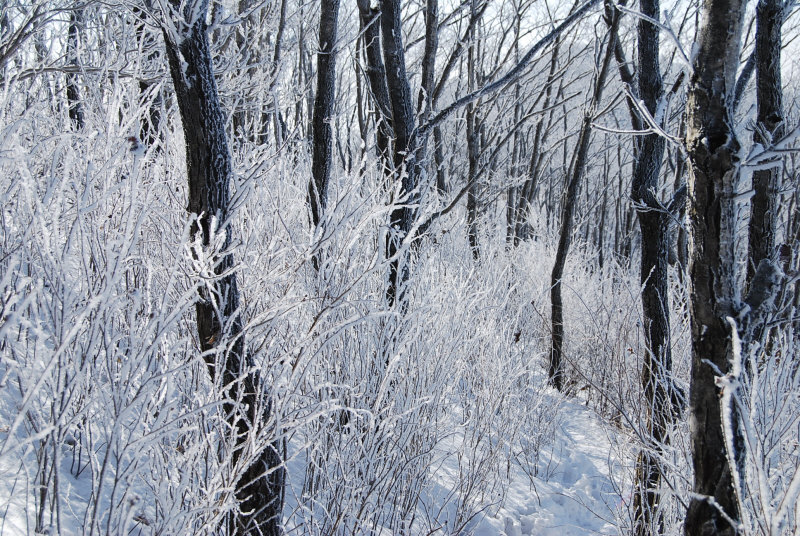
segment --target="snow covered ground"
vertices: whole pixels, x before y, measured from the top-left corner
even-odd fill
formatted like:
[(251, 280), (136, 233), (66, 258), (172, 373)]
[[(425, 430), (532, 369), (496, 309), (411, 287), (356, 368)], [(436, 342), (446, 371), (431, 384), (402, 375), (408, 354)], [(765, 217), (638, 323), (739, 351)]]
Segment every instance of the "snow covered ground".
[[(529, 476), (518, 464), (510, 467), (508, 488), (504, 490), (505, 499), (497, 499), (501, 504), (491, 504), (473, 518), (462, 533), (478, 536), (552, 536), (573, 536), (593, 534), (616, 534), (615, 515), (622, 502), (619, 487), (620, 464), (614, 442), (616, 438), (610, 435), (607, 425), (602, 424), (592, 411), (576, 401), (563, 400), (559, 407), (555, 442), (545, 448), (541, 455), (536, 476)], [(3, 535), (23, 535), (33, 533), (26, 528), (32, 525), (32, 512), (25, 512), (25, 492), (8, 485), (12, 482), (8, 479), (2, 487), (4, 510), (1, 514)], [(437, 469), (434, 479), (437, 484), (428, 499), (456, 502), (452, 491), (452, 475), (457, 474), (458, 469), (455, 457), (444, 457), (444, 463)], [(80, 517), (65, 516), (74, 522), (75, 527), (61, 527), (65, 534), (79, 534)], [(454, 507), (446, 504), (428, 504), (427, 510), (439, 510)], [(446, 521), (440, 529), (443, 534), (450, 534)], [(73, 496), (72, 505), (81, 504)], [(72, 485), (81, 486), (78, 478)]]
[(473, 529), (476, 536), (502, 535), (513, 536), (573, 536), (593, 534), (616, 534), (615, 518), (616, 511), (622, 504), (619, 485), (621, 470), (620, 461), (616, 458), (615, 437), (609, 436), (607, 425), (603, 425), (593, 412), (577, 402), (566, 400), (561, 403), (555, 443), (547, 447), (539, 463), (539, 475), (531, 478), (520, 469), (514, 472), (503, 506), (482, 518)]

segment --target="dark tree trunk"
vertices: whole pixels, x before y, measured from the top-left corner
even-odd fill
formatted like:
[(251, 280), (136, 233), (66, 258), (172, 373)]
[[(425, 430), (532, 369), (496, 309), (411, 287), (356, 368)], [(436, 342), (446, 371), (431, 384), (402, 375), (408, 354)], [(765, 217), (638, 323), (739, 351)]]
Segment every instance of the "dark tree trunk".
[[(236, 435), (233, 456), (234, 465), (245, 456), (251, 462), (239, 477), (235, 492), (240, 508), (231, 518), (230, 529), (238, 535), (277, 535), (281, 533), (281, 517), (284, 475), (278, 444), (272, 443), (253, 453), (248, 436), (269, 421), (271, 411), (270, 402), (258, 372), (250, 372), (252, 365), (246, 352), (236, 275), (231, 254), (223, 253), (215, 265), (216, 280), (208, 287), (202, 288), (195, 308), (200, 346), (212, 380), (225, 388), (238, 390), (227, 394), (222, 408)], [(189, 192), (188, 211), (195, 219), (191, 228), (192, 238), (205, 248), (209, 247), (213, 222), (217, 222), (226, 237), (223, 252), (231, 244), (230, 203), (231, 158), (225, 131), (225, 117), (219, 101), (213, 70), (205, 19), (208, 2), (201, 2), (199, 6), (187, 5), (183, 13), (187, 22), (178, 14), (174, 23), (181, 27), (180, 42), (173, 42), (169, 32), (164, 32), (168, 60), (184, 131)], [(246, 414), (241, 415), (241, 408), (246, 408)], [(199, 13), (193, 21), (192, 13)]]
[(370, 8), (370, 0), (357, 0), (360, 17), (361, 39), (364, 45), (364, 50), (367, 62), (367, 67), (366, 71), (371, 95), (375, 104), (377, 151), (387, 176), (391, 176), (394, 166), (392, 154), (391, 141), (393, 135), (391, 123), (392, 119), (391, 107), (386, 79), (386, 73), (381, 50), (380, 23), (381, 14), (379, 10)]
[[(473, 259), (477, 261), (480, 257), (480, 252), (478, 238), (478, 185), (481, 145), (480, 120), (478, 114), (478, 109), (480, 105), (480, 100), (469, 103), (466, 108), (466, 135), (468, 163), (467, 188), (467, 230), (468, 240)], [(467, 76), (468, 80), (467, 87), (468, 92), (473, 92), (479, 84), (478, 80), (477, 65), (479, 61), (479, 43), (474, 37), (474, 32), (467, 37), (471, 40), (467, 56)], [(472, 18), (475, 19), (476, 7), (476, 2), (472, 0), (471, 5)]]
[(327, 199), (332, 163), (332, 131), (331, 120), (334, 112), (336, 79), (335, 72), (336, 59), (335, 54), (339, 0), (321, 0), (321, 6), (319, 36), (319, 50), (317, 58), (317, 86), (313, 116), (313, 139), (312, 178), (308, 187), (308, 198), (311, 210), (313, 227), (319, 226), (327, 206)]
[[(78, 84), (78, 73), (68, 73), (66, 76), (66, 92), (69, 116), (74, 126), (75, 130), (82, 130), (84, 126), (84, 114)], [(70, 12), (70, 21), (68, 27), (67, 52), (67, 64), (76, 68), (79, 66), (78, 56), (78, 52), (80, 32), (79, 25), (81, 21), (81, 14), (80, 10), (74, 10)]]
[[(762, 132), (756, 131), (754, 141), (766, 146), (783, 134), (782, 88), (781, 81), (781, 58), (783, 11), (783, 0), (759, 0), (756, 10), (756, 36), (755, 51), (757, 106), (757, 121), (759, 126), (763, 128)], [(749, 230), (749, 251), (748, 274), (751, 279), (761, 260), (773, 257), (776, 249), (775, 234), (777, 221), (780, 168), (777, 161), (774, 168), (754, 171), (752, 178), (754, 193), (752, 200)]]
[(404, 288), (409, 276), (408, 257), (407, 249), (401, 249), (402, 242), (409, 234), (416, 216), (416, 204), (418, 200), (418, 183), (417, 140), (413, 139), (415, 135), (415, 119), (409, 83), (406, 72), (404, 50), (402, 39), (401, 12), (400, 0), (383, 0), (380, 20), (383, 42), (383, 53), (386, 70), (386, 79), (390, 100), (392, 123), (394, 135), (394, 151), (393, 156), (395, 177), (401, 181), (399, 192), (398, 206), (391, 212), (389, 233), (386, 242), (386, 256), (390, 261), (389, 279), (386, 291), (387, 300), (390, 305), (399, 304), (404, 307)]
[[(417, 104), (417, 110), (420, 124), (426, 122), (432, 113), (434, 104), (433, 95), (435, 88), (435, 61), (438, 48), (438, 0), (427, 0), (425, 12), (425, 46), (422, 61), (422, 75)], [(420, 144), (417, 153), (417, 157), (420, 167), (424, 166), (426, 170), (430, 169), (430, 165), (428, 153), (428, 140), (426, 135), (425, 140), (419, 140)], [(438, 178), (439, 169), (437, 165), (436, 172)], [(434, 166), (436, 166), (436, 159), (434, 155)]]
[(467, 140), (468, 166), (467, 217), (467, 232), (470, 249), (474, 260), (480, 260), (480, 251), (478, 237), (478, 178), (479, 172), (480, 136), (475, 102), (467, 106), (466, 116), (467, 120), (466, 136)]
[[(522, 115), (521, 90), (519, 81), (514, 84), (514, 98), (515, 102), (514, 111), (514, 125), (518, 125), (514, 130), (512, 143), (511, 160), (509, 168), (509, 175), (516, 184), (520, 173), (520, 161), (522, 157), (522, 129), (519, 127)], [(517, 199), (520, 188), (515, 184), (506, 189), (506, 248), (509, 249), (514, 241), (516, 230), (516, 215)], [(518, 43), (515, 43), (515, 61), (518, 61)]]
[(559, 239), (555, 260), (551, 275), (551, 311), (552, 342), (549, 366), (549, 381), (557, 390), (562, 390), (564, 386), (563, 346), (564, 335), (563, 314), (563, 304), (561, 286), (567, 256), (572, 239), (574, 215), (577, 203), (580, 185), (586, 165), (592, 130), (592, 123), (602, 96), (610, 64), (613, 54), (619, 20), (619, 12), (606, 0), (606, 14), (610, 29), (601, 65), (595, 81), (592, 95), (585, 111), (577, 143), (570, 168), (562, 209)]
[(425, 122), (433, 110), (433, 93), (435, 89), (435, 82), (434, 78), (436, 53), (438, 49), (438, 0), (427, 0), (425, 14), (426, 31), (425, 36), (425, 45), (422, 66), (422, 76), (420, 89), (418, 99), (417, 107), (421, 122)]
[[(641, 262), (642, 306), (646, 350), (643, 359), (641, 382), (646, 402), (647, 428), (648, 440), (652, 443), (640, 453), (637, 465), (634, 504), (634, 535), (647, 536), (660, 534), (663, 528), (659, 510), (659, 494), (662, 478), (660, 454), (668, 440), (674, 414), (671, 377), (672, 363), (670, 338), (668, 273), (670, 245), (670, 217), (655, 194), (659, 191), (659, 180), (665, 146), (665, 140), (656, 133), (637, 138), (632, 183), (631, 197), (635, 204), (641, 233)], [(638, 96), (652, 117), (657, 117), (657, 109), (663, 96), (663, 85), (659, 63), (659, 29), (647, 19), (643, 18), (638, 21)], [(642, 14), (654, 20), (660, 17), (659, 0), (639, 0)], [(639, 125), (644, 122), (635, 118), (633, 123)]]
[[(278, 81), (278, 73), (280, 65), (287, 15), (287, 0), (281, 0), (278, 29), (276, 33), (270, 78), (270, 83), (269, 92), (272, 93), (274, 88)], [(276, 146), (282, 144), (286, 136), (286, 124), (279, 107), (278, 99), (274, 97), (272, 109), (272, 121)], [(266, 116), (269, 112), (265, 108), (262, 118), (262, 124), (264, 131), (260, 139), (260, 143), (264, 144), (267, 140), (266, 126), (269, 120)]]
[(739, 58), (745, 3), (741, 0), (707, 0), (704, 4), (687, 104), (687, 129), (686, 144), (691, 168), (688, 181), (692, 246), (690, 255), (692, 356), (690, 407), (690, 422), (695, 496), (689, 504), (684, 529), (687, 536), (717, 535), (732, 536), (737, 532), (720, 512), (719, 507), (733, 520), (738, 519), (739, 511), (728, 457), (737, 453), (727, 453), (723, 434), (720, 401), (715, 383), (715, 366), (723, 375), (729, 371), (730, 339), (726, 316), (736, 317), (735, 303), (739, 302), (735, 279), (735, 222), (733, 207), (738, 168), (737, 157), (739, 146), (733, 129), (734, 121), (730, 108)]
[(437, 126), (433, 128), (434, 160), (436, 171), (436, 186), (437, 192), (441, 195), (447, 193), (447, 181), (445, 171), (444, 142), (441, 127)]

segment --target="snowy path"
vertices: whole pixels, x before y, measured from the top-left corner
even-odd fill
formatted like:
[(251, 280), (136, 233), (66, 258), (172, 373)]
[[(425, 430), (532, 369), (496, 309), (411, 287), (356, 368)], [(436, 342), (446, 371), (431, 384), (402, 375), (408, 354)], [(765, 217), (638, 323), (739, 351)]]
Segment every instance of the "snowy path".
[(474, 527), (474, 535), (481, 536), (505, 534), (509, 536), (575, 536), (591, 534), (617, 534), (614, 523), (615, 511), (622, 500), (610, 474), (620, 474), (614, 449), (606, 431), (592, 411), (575, 402), (565, 401), (562, 405), (560, 417), (561, 424), (557, 432), (555, 444), (542, 457), (538, 478), (533, 478), (534, 490), (528, 477), (520, 471), (512, 482), (504, 505), (495, 515), (487, 516)]

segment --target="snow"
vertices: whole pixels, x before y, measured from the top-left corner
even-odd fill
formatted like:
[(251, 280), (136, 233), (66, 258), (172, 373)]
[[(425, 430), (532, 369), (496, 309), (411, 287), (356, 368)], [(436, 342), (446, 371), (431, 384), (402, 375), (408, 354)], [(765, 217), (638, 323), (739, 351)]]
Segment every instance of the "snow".
[(554, 443), (539, 464), (539, 476), (530, 478), (520, 471), (514, 474), (504, 504), (492, 515), (485, 516), (474, 528), (474, 536), (486, 536), (502, 534), (509, 536), (533, 535), (540, 536), (575, 536), (591, 534), (618, 534), (615, 522), (617, 509), (624, 505), (613, 471), (621, 469), (620, 460), (615, 458), (616, 449), (612, 448), (616, 440), (592, 411), (576, 401), (563, 400), (560, 406), (561, 420)]

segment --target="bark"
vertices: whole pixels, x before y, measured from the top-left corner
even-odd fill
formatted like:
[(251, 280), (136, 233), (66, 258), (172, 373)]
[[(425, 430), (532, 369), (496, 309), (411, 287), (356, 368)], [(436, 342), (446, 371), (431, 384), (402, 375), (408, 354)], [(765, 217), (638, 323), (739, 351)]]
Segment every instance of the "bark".
[[(757, 123), (764, 130), (756, 129), (754, 142), (767, 146), (775, 139), (780, 138), (783, 133), (782, 89), (781, 80), (781, 48), (782, 42), (783, 4), (782, 0), (759, 0), (756, 10), (756, 36), (755, 51), (756, 77)], [(776, 162), (776, 166), (770, 169), (754, 171), (752, 179), (754, 192), (752, 200), (749, 228), (749, 251), (748, 274), (751, 279), (761, 260), (771, 258), (776, 250), (775, 237), (779, 207), (778, 191), (779, 191), (780, 168)]]
[(436, 184), (437, 192), (441, 195), (447, 193), (447, 186), (445, 170), (444, 143), (441, 126), (437, 126), (433, 128), (434, 148), (434, 160), (436, 171)]
[(707, 0), (704, 5), (687, 101), (687, 125), (686, 144), (690, 166), (688, 186), (690, 203), (691, 251), (690, 255), (692, 359), (690, 406), (690, 423), (695, 496), (689, 504), (684, 527), (686, 536), (718, 535), (731, 536), (737, 532), (725, 517), (737, 520), (739, 513), (731, 470), (727, 453), (723, 435), (720, 402), (715, 384), (715, 367), (723, 374), (728, 373), (730, 345), (725, 317), (737, 315), (733, 305), (739, 301), (735, 278), (734, 194), (738, 172), (737, 155), (739, 148), (732, 126), (734, 122), (730, 109), (739, 59), (745, 4), (744, 0)]
[[(438, 0), (427, 0), (425, 12), (425, 43), (422, 61), (422, 74), (417, 103), (417, 111), (420, 122), (425, 122), (432, 112), (434, 104), (433, 99), (434, 85), (435, 61), (438, 48)], [(427, 136), (419, 146), (417, 155), (420, 165), (430, 170), (428, 152), (428, 141)], [(436, 160), (434, 156), (434, 166)]]
[[(641, 377), (641, 383), (647, 406), (646, 434), (651, 444), (640, 453), (637, 463), (634, 502), (634, 535), (639, 536), (657, 535), (663, 531), (662, 517), (659, 511), (659, 492), (663, 476), (659, 459), (669, 442), (669, 433), (676, 410), (671, 406), (674, 399), (671, 376), (672, 366), (669, 313), (669, 254), (671, 241), (670, 230), (671, 217), (656, 195), (665, 147), (665, 139), (655, 133), (635, 139), (636, 147), (631, 196), (635, 204), (642, 238), (640, 279), (642, 286), (642, 308), (644, 324), (645, 348)], [(659, 28), (643, 17), (638, 23), (638, 96), (652, 117), (657, 118), (657, 109), (663, 97), (663, 84), (659, 63)], [(659, 0), (640, 0), (641, 13), (650, 19), (659, 20)], [(638, 113), (633, 112), (633, 125), (643, 125)], [(623, 51), (617, 50), (618, 60)]]
[(312, 217), (312, 223), (315, 228), (319, 226), (327, 206), (328, 187), (332, 165), (332, 131), (331, 120), (334, 112), (336, 79), (335, 72), (336, 55), (335, 51), (339, 5), (339, 0), (321, 0), (321, 6), (319, 36), (319, 50), (317, 60), (317, 86), (312, 123), (313, 133), (312, 179), (308, 186), (308, 196)]
[(472, 102), (467, 108), (467, 126), (466, 130), (468, 159), (468, 181), (469, 185), (467, 193), (467, 233), (471, 252), (474, 260), (479, 260), (480, 256), (480, 251), (478, 239), (478, 223), (477, 225), (478, 211), (477, 200), (479, 165), (480, 143), (480, 136), (476, 111), (476, 105)]
[(391, 108), (386, 80), (386, 72), (382, 56), (380, 32), (380, 23), (381, 15), (379, 10), (370, 8), (370, 0), (357, 0), (360, 17), (360, 24), (367, 66), (366, 73), (371, 95), (375, 104), (377, 149), (379, 158), (383, 164), (385, 172), (389, 177), (394, 170), (391, 142), (393, 135), (391, 121)]
[[(201, 291), (195, 308), (200, 346), (212, 381), (226, 389), (237, 389), (237, 393), (227, 391), (222, 410), (236, 435), (233, 456), (234, 467), (242, 458), (250, 462), (236, 484), (235, 494), (240, 508), (231, 516), (229, 529), (236, 534), (257, 535), (277, 535), (281, 533), (281, 515), (284, 477), (278, 445), (273, 443), (253, 452), (250, 438), (256, 427), (261, 428), (271, 417), (270, 402), (258, 373), (252, 371), (252, 364), (246, 352), (237, 281), (232, 254), (222, 253), (215, 266), (216, 280)], [(168, 60), (184, 131), (189, 191), (188, 210), (195, 219), (191, 228), (191, 237), (205, 248), (209, 246), (213, 219), (225, 235), (224, 252), (231, 242), (230, 207), (231, 156), (225, 131), (225, 117), (219, 101), (213, 70), (205, 19), (208, 2), (201, 2), (196, 6), (190, 3), (184, 8), (185, 23), (176, 15), (175, 25), (180, 27), (177, 43), (168, 30), (164, 32)]]
[(418, 201), (418, 166), (417, 157), (418, 141), (415, 134), (415, 119), (409, 83), (406, 71), (404, 49), (402, 39), (401, 12), (400, 0), (383, 0), (380, 20), (383, 45), (383, 56), (386, 68), (386, 82), (389, 93), (394, 141), (393, 161), (396, 178), (400, 180), (399, 199), (395, 200), (398, 204), (390, 214), (390, 229), (386, 241), (386, 258), (390, 260), (389, 279), (386, 291), (387, 301), (392, 306), (399, 304), (404, 307), (404, 288), (409, 276), (407, 248), (402, 248), (402, 243), (409, 233), (416, 218), (416, 205)]
[[(477, 199), (479, 170), (481, 146), (480, 123), (477, 110), (480, 105), (480, 100), (467, 104), (466, 115), (466, 135), (468, 162), (467, 218), (467, 232), (470, 249), (474, 260), (479, 260), (480, 254), (478, 239), (478, 226), (477, 222), (478, 214)], [(477, 84), (478, 73), (476, 72), (479, 52), (479, 43), (475, 38), (474, 34), (470, 34), (469, 38), (471, 42), (468, 50), (467, 65), (468, 91), (473, 92)], [(473, 14), (473, 20), (476, 6), (473, 0), (471, 7)]]
[(554, 264), (551, 275), (551, 312), (552, 341), (549, 368), (549, 382), (560, 391), (564, 386), (563, 347), (564, 334), (563, 315), (563, 304), (561, 287), (566, 259), (572, 239), (573, 225), (580, 185), (585, 170), (592, 130), (592, 123), (602, 96), (615, 45), (620, 13), (612, 7), (610, 0), (606, 0), (607, 21), (610, 27), (606, 47), (597, 76), (590, 101), (586, 107), (576, 147), (570, 168), (562, 210), (559, 240)]
[[(512, 185), (506, 189), (506, 236), (505, 240), (507, 250), (513, 243), (516, 231), (516, 210), (518, 193), (520, 189), (517, 185)], [(520, 166), (522, 138), (521, 128), (517, 127), (514, 131), (512, 145), (511, 160), (509, 168), (509, 176), (516, 182), (520, 174)], [(522, 113), (521, 94), (520, 82), (516, 82), (514, 89), (514, 125), (520, 125)], [(518, 43), (515, 43), (515, 60), (518, 55)]]
[[(84, 114), (78, 84), (78, 75), (73, 73), (66, 74), (66, 92), (68, 108), (68, 114), (73, 123), (75, 130), (82, 130), (84, 126)], [(68, 27), (67, 52), (67, 64), (74, 67), (79, 67), (78, 55), (79, 39), (80, 35), (79, 26), (81, 22), (81, 14), (79, 10), (70, 11), (70, 21)]]
[(418, 97), (417, 109), (422, 121), (425, 121), (432, 111), (433, 107), (433, 93), (435, 89), (434, 85), (435, 61), (438, 48), (438, 0), (427, 0), (425, 15), (426, 30), (425, 37), (425, 45), (422, 63), (422, 76), (420, 89)]

